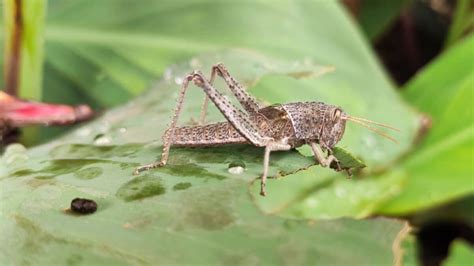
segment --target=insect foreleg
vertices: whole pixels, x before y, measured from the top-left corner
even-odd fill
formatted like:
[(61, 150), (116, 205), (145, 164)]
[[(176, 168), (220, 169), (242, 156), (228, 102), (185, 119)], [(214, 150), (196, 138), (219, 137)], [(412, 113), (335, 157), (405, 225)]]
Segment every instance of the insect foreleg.
[[(222, 63), (218, 63), (212, 67), (211, 75), (209, 83), (212, 85), (216, 75), (222, 77), (229, 88), (242, 106), (248, 114), (256, 114), (261, 107), (255, 98), (250, 95), (246, 91), (230, 74), (226, 68)], [(200, 120), (200, 124), (203, 124), (206, 116), (209, 97), (205, 96), (204, 102), (202, 106)]]
[(332, 154), (326, 157), (324, 157), (323, 152), (317, 143), (313, 142), (311, 142), (310, 145), (314, 154), (315, 158), (322, 167), (329, 167), (334, 160), (338, 165), (338, 169), (339, 167), (339, 163), (336, 157), (333, 155)]

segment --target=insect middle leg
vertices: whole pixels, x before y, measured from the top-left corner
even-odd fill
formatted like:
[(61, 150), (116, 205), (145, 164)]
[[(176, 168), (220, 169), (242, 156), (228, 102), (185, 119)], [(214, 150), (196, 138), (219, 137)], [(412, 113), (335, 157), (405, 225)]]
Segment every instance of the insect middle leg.
[[(222, 77), (229, 88), (242, 106), (248, 114), (256, 114), (261, 107), (255, 98), (250, 95), (246, 91), (230, 74), (226, 68), (222, 63), (220, 63), (213, 66), (212, 69), (210, 78), (209, 83), (212, 85), (216, 75)], [(207, 114), (208, 103), (209, 99), (206, 94), (201, 110), (201, 114), (199, 124), (204, 124), (205, 118)]]
[(262, 136), (259, 131), (258, 127), (249, 117), (249, 116), (238, 109), (216, 89), (209, 83), (201, 72), (195, 72), (185, 77), (179, 96), (174, 115), (169, 129), (168, 129), (163, 137), (163, 150), (161, 160), (159, 161), (136, 168), (134, 174), (137, 174), (143, 171), (166, 165), (167, 160), (169, 155), (169, 151), (172, 143), (172, 139), (179, 115), (181, 111), (186, 90), (190, 81), (193, 81), (195, 85), (203, 89), (207, 96), (216, 106), (220, 111), (239, 133), (255, 146), (264, 147), (272, 138)]

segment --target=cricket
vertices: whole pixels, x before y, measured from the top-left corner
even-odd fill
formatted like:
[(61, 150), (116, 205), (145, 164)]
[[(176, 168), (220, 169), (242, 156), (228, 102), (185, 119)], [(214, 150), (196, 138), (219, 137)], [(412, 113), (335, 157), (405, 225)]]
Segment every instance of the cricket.
[[(249, 144), (264, 148), (263, 171), (261, 178), (260, 195), (266, 196), (266, 183), (270, 159), (270, 152), (275, 151), (285, 151), (305, 145), (310, 145), (316, 161), (323, 167), (328, 167), (334, 162), (338, 166), (336, 170), (341, 170), (337, 159), (332, 153), (332, 149), (343, 137), (347, 120), (351, 121), (368, 129), (383, 137), (395, 142), (397, 141), (376, 126), (397, 131), (394, 127), (362, 118), (351, 116), (344, 112), (341, 107), (320, 102), (300, 102), (263, 106), (242, 87), (229, 73), (224, 64), (220, 63), (213, 66), (209, 80), (199, 71), (194, 71), (184, 78), (170, 126), (165, 132), (162, 139), (163, 145), (161, 160), (135, 168), (134, 175), (150, 169), (166, 166), (171, 146), (184, 147), (205, 147), (230, 144)], [(192, 82), (204, 91), (206, 95), (200, 117), (199, 125), (177, 127), (178, 118), (182, 108), (186, 91), (190, 82)], [(241, 108), (236, 107), (221, 93), (213, 85), (216, 75), (222, 78), (240, 104)], [(204, 124), (208, 102), (210, 99), (227, 121), (209, 124)]]

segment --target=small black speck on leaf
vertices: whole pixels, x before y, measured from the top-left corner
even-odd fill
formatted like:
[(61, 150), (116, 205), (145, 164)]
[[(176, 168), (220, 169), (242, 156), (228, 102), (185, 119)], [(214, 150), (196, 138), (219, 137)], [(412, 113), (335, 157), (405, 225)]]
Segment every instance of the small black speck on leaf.
[(96, 202), (92, 200), (79, 198), (76, 198), (72, 200), (70, 208), (74, 213), (85, 214), (89, 214), (94, 213), (97, 209), (97, 204)]

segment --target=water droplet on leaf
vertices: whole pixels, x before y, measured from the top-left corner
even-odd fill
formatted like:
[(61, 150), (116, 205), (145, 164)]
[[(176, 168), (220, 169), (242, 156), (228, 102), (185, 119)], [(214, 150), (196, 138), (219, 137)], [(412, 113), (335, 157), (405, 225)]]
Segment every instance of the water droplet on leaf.
[(110, 138), (107, 137), (103, 134), (98, 134), (94, 139), (94, 144), (100, 146), (107, 145), (111, 143), (111, 142)]
[(180, 77), (175, 77), (175, 79), (174, 80), (177, 85), (181, 85), (183, 83), (183, 79)]
[(245, 163), (242, 161), (234, 161), (230, 163), (228, 167), (228, 172), (232, 174), (242, 174), (245, 170)]
[(13, 165), (25, 162), (27, 161), (29, 157), (26, 153), (26, 149), (23, 145), (16, 143), (8, 146), (5, 150), (4, 154), (2, 158), (6, 165)]

